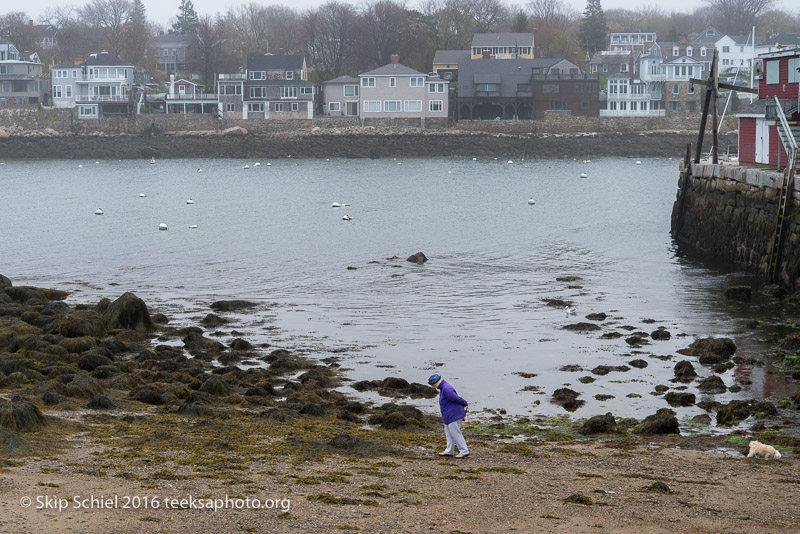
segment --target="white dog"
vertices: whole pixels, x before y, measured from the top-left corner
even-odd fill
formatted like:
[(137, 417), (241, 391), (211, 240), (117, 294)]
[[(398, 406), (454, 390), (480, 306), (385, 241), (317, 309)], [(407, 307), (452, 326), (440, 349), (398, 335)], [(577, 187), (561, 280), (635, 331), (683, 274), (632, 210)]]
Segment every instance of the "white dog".
[(750, 449), (747, 458), (753, 457), (767, 459), (774, 459), (776, 460), (781, 458), (781, 453), (773, 447), (769, 445), (763, 444), (757, 441), (752, 441), (749, 443)]

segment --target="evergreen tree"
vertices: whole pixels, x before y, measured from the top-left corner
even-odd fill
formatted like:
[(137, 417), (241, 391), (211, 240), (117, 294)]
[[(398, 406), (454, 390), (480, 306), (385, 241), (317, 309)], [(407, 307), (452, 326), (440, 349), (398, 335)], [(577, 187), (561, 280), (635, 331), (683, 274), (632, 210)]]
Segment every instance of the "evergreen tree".
[(175, 33), (185, 35), (195, 35), (198, 23), (198, 16), (191, 1), (192, 0), (181, 0), (178, 14), (172, 28)]
[(515, 16), (513, 21), (513, 25), (511, 31), (515, 33), (524, 33), (528, 32), (528, 18), (526, 14), (520, 10)]
[(599, 50), (604, 50), (606, 47), (606, 36), (608, 29), (604, 12), (601, 5), (600, 0), (587, 0), (587, 3), (578, 36), (579, 45), (586, 48), (587, 51), (591, 52)]

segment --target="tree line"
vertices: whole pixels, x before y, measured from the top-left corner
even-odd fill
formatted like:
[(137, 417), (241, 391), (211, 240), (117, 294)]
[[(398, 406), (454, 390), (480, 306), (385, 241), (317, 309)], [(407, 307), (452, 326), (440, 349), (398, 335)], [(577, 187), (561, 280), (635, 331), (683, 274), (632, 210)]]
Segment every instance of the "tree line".
[(76, 59), (104, 49), (156, 77), (155, 37), (171, 31), (191, 38), (190, 70), (209, 83), (218, 72), (236, 72), (241, 62), (242, 43), (250, 53), (306, 53), (314, 81), (322, 81), (347, 74), (353, 75), (389, 63), (392, 53), (398, 53), (403, 64), (423, 72), (430, 70), (436, 49), (469, 49), (474, 33), (505, 32), (535, 32), (535, 57), (560, 57), (581, 63), (586, 54), (606, 47), (608, 31), (653, 31), (661, 41), (677, 41), (680, 37), (713, 26), (726, 34), (747, 35), (755, 24), (758, 35), (800, 30), (800, 14), (775, 7), (775, 0), (705, 0), (691, 12), (669, 12), (659, 7), (602, 10), (601, 0), (588, 0), (584, 12), (579, 12), (561, 0), (533, 0), (521, 6), (497, 0), (420, 0), (413, 5), (401, 0), (366, 0), (358, 6), (330, 0), (318, 7), (300, 10), (281, 4), (264, 5), (252, 2), (229, 8), (225, 13), (197, 14), (191, 0), (181, 0), (169, 27), (149, 20), (142, 0), (91, 0), (80, 7), (61, 6), (48, 9), (36, 23), (50, 25), (59, 31), (55, 48), (40, 50), (36, 43), (36, 31), (25, 12), (17, 11), (0, 16), (0, 40), (13, 43), (22, 51), (38, 51), (45, 63)]

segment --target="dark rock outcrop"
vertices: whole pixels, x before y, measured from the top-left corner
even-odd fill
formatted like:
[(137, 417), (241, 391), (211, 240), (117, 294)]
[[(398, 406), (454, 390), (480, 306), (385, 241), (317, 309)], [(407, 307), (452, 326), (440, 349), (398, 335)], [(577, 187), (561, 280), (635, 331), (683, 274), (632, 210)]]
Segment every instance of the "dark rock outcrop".
[(568, 388), (561, 388), (554, 391), (551, 401), (553, 403), (561, 406), (568, 411), (573, 412), (585, 404), (585, 400), (578, 400), (580, 394)]
[(581, 434), (590, 435), (613, 432), (616, 428), (615, 417), (609, 412), (604, 415), (597, 415), (590, 418), (586, 421), (584, 423), (579, 431)]
[(666, 408), (661, 408), (654, 414), (646, 417), (645, 420), (634, 428), (634, 433), (647, 435), (652, 434), (679, 434), (679, 423), (674, 411)]
[(110, 329), (125, 329), (134, 330), (140, 332), (150, 332), (154, 330), (155, 326), (149, 314), (146, 304), (132, 292), (126, 292), (110, 304), (103, 315), (106, 325)]
[(419, 264), (422, 264), (428, 261), (428, 259), (423, 252), (418, 252), (406, 258), (406, 261)]

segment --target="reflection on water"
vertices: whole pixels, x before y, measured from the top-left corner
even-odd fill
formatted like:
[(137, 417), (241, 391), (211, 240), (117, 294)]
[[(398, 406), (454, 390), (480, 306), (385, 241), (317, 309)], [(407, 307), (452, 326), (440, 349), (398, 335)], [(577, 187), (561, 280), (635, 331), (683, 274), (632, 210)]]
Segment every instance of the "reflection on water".
[[(313, 161), (286, 159), (255, 167), (249, 162), (226, 160), (117, 161), (85, 162), (11, 162), (0, 169), (6, 209), (0, 215), (0, 231), (4, 237), (3, 273), (16, 282), (73, 289), (73, 301), (89, 301), (131, 290), (178, 321), (195, 322), (208, 312), (208, 303), (223, 298), (244, 298), (263, 302), (262, 311), (230, 325), (254, 341), (301, 348), (324, 357), (337, 348), (351, 379), (373, 379), (395, 374), (420, 383), (436, 368), (476, 407), (504, 408), (515, 414), (563, 412), (547, 401), (553, 390), (568, 385), (589, 402), (574, 414), (580, 417), (608, 411), (621, 416), (644, 416), (668, 404), (652, 394), (654, 385), (668, 385), (680, 350), (696, 336), (732, 336), (746, 354), (761, 355), (768, 347), (758, 330), (745, 326), (752, 317), (775, 319), (786, 311), (766, 297), (745, 305), (724, 300), (723, 288), (734, 283), (760, 284), (755, 278), (693, 256), (672, 243), (668, 227), (678, 179), (675, 161), (612, 159), (584, 163), (564, 160), (515, 161), (513, 165), (493, 160), (425, 159), (362, 161)], [(713, 396), (722, 402), (745, 395), (785, 397), (786, 384), (767, 367), (738, 367), (722, 376), (728, 386), (741, 381), (744, 391)], [(632, 349), (624, 340), (634, 331), (649, 333), (663, 325), (673, 338)], [(562, 328), (598, 311), (609, 315), (597, 333), (574, 333)], [(589, 371), (598, 365), (619, 366), (641, 357), (648, 367), (596, 377)], [(544, 302), (554, 298), (567, 300), (578, 312), (572, 317)], [(423, 265), (407, 263), (404, 257), (422, 250), (431, 260)], [(581, 366), (583, 372), (567, 373), (557, 370), (568, 363)], [(601, 339), (600, 334), (613, 331), (625, 334), (619, 339)], [(701, 412), (694, 407), (680, 409), (682, 418)], [(514, 374), (522, 371), (539, 375), (529, 380)], [(614, 397), (601, 402), (592, 398), (600, 393)], [(594, 376), (592, 384), (578, 382), (582, 376)], [(158, 232), (159, 223), (168, 223), (170, 231)], [(543, 394), (522, 389), (537, 385)], [(332, 208), (332, 202), (347, 203), (348, 207)]]

